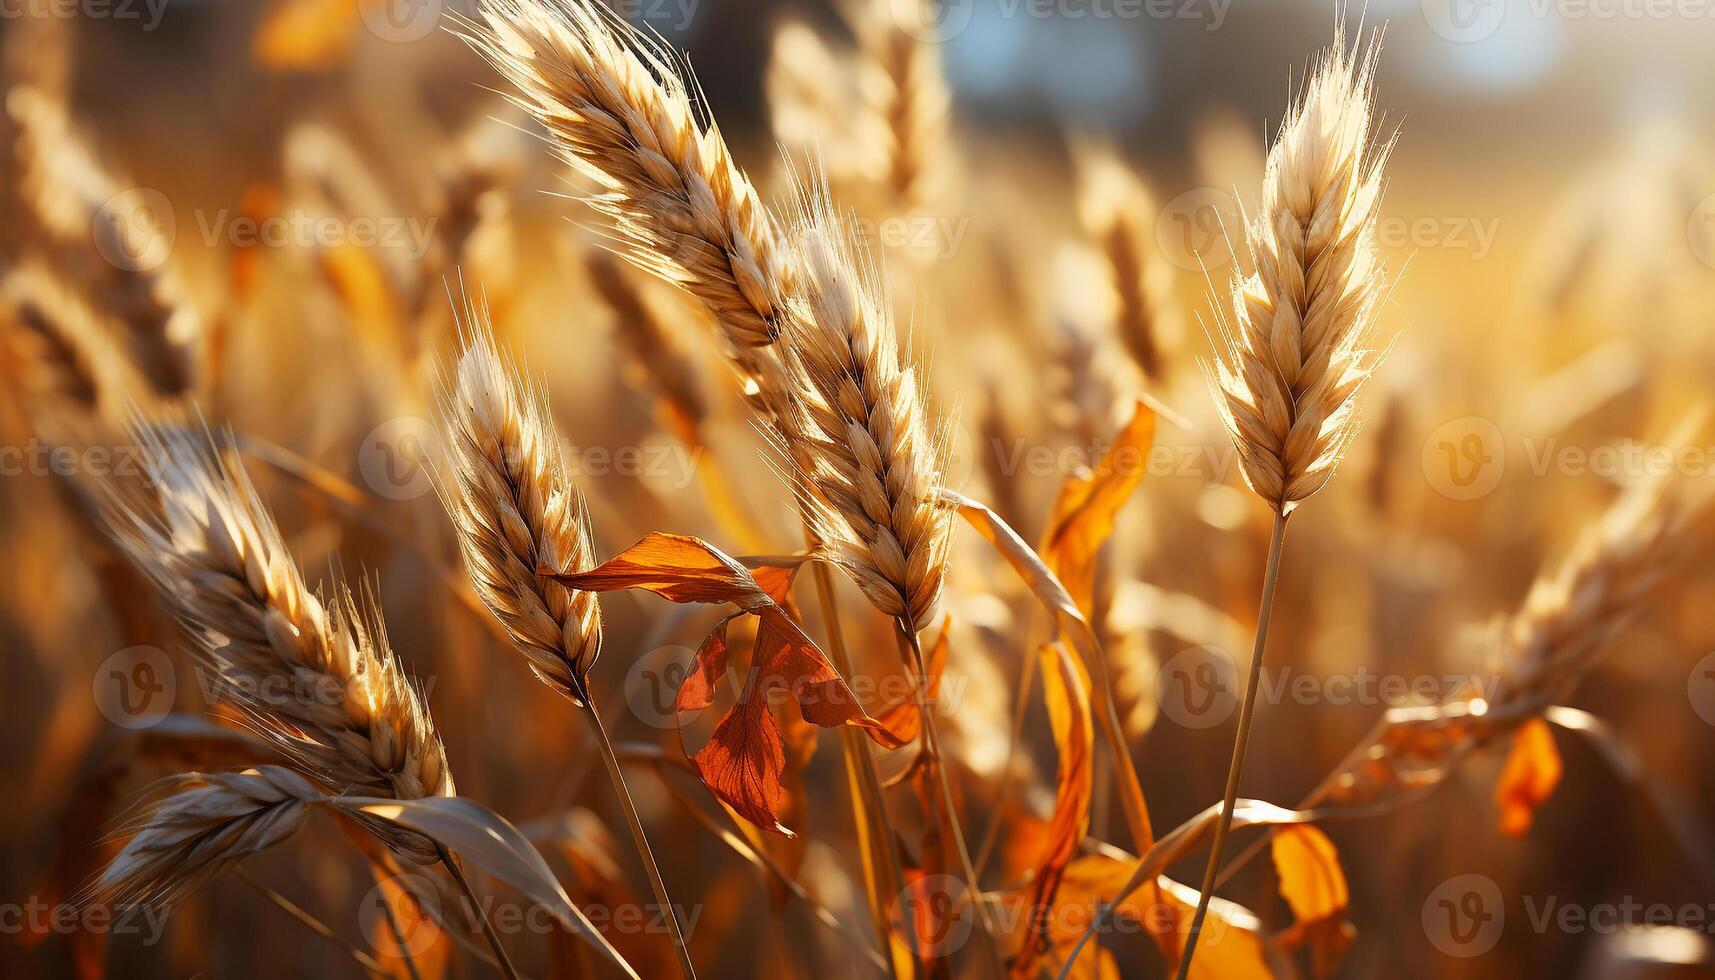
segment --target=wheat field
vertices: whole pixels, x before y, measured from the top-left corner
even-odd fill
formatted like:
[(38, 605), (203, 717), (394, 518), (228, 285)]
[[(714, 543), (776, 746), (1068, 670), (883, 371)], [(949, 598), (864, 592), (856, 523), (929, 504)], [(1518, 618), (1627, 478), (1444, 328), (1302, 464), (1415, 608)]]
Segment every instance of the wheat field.
[(8, 977), (268, 977), (1441, 978), (1715, 978), (1715, 507), (1715, 149), (1708, 7), (1691, 0), (1394, 1), (1362, 9), (1285, 0), (389, 0), (18, 0), (0, 5), (0, 705), (7, 754), (0, 821), (0, 973)]

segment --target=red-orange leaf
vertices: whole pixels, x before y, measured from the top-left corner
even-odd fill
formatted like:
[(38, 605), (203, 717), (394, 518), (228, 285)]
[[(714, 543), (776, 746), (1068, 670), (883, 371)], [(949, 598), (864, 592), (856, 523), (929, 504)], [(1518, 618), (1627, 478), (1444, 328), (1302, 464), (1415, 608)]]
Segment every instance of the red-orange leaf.
[(565, 585), (585, 591), (603, 592), (625, 589), (644, 589), (677, 603), (732, 603), (747, 611), (774, 605), (774, 601), (743, 564), (695, 537), (653, 531), (638, 542), (595, 569), (579, 573), (565, 574), (548, 573)]
[(1092, 610), (1097, 554), (1113, 532), (1115, 517), (1143, 479), (1155, 432), (1156, 414), (1143, 400), (1137, 401), (1132, 417), (1090, 473), (1071, 476), (1061, 488), (1043, 538), (1042, 556), (1087, 618)]
[(1506, 834), (1517, 837), (1526, 833), (1532, 823), (1535, 809), (1552, 795), (1562, 777), (1563, 765), (1548, 724), (1540, 719), (1533, 719), (1518, 729), (1495, 792), (1495, 799), (1500, 811), (1500, 829)]

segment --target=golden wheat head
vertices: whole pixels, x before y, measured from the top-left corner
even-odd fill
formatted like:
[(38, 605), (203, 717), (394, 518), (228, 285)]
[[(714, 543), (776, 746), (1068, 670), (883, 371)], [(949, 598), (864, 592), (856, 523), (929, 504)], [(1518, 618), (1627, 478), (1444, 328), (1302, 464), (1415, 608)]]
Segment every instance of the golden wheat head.
[(728, 339), (737, 347), (766, 346), (777, 335), (778, 299), (790, 274), (785, 252), (778, 244), (771, 218), (745, 174), (737, 167), (718, 129), (695, 113), (681, 68), (657, 42), (589, 0), (481, 0), (479, 22), (465, 22), (465, 39), (518, 89), (517, 103), (541, 121), (563, 159), (602, 186), (590, 202), (610, 219), (628, 257), (643, 268), (692, 292), (715, 313)]
[(903, 364), (899, 342), (878, 269), (860, 247), (821, 191), (806, 194), (791, 235), (803, 272), (802, 286), (787, 320), (784, 349), (791, 408), (777, 422), (777, 435), (786, 450), (816, 536), (880, 611), (919, 631), (933, 619), (946, 569), (950, 515), (935, 499), (944, 469), (943, 439), (932, 438), (913, 369)]
[(1375, 367), (1376, 356), (1365, 348), (1384, 288), (1374, 242), (1382, 169), (1389, 147), (1372, 142), (1375, 43), (1349, 51), (1339, 35), (1311, 73), (1268, 155), (1262, 208), (1245, 230), (1255, 271), (1248, 277), (1235, 276), (1233, 322), (1218, 316), (1217, 359), (1213, 370), (1217, 401), (1250, 486), (1283, 515), (1328, 481), (1357, 431), (1353, 397)]
[(499, 353), (484, 314), (467, 308), (464, 350), (441, 400), (450, 484), (441, 492), (476, 592), (516, 640), (538, 678), (579, 705), (586, 703), (585, 677), (600, 651), (602, 632), (599, 606), (593, 594), (570, 589), (539, 573), (584, 571), (594, 565), (594, 551), (584, 499), (574, 482), (543, 393), (526, 386), (515, 366)]
[[(307, 588), (274, 523), (239, 461), (218, 453), (208, 438), (185, 427), (138, 422), (133, 429), (149, 477), (147, 489), (110, 492), (107, 510), (110, 533), (154, 583), (195, 644), (195, 651), (220, 681), (220, 696), (238, 707), (304, 773), (332, 790), (402, 800), (455, 794), (441, 742), (428, 711), (398, 665), (373, 602), (359, 603), (337, 583), (331, 604)], [(435, 858), (419, 837), (375, 828), (394, 849), (427, 862)]]

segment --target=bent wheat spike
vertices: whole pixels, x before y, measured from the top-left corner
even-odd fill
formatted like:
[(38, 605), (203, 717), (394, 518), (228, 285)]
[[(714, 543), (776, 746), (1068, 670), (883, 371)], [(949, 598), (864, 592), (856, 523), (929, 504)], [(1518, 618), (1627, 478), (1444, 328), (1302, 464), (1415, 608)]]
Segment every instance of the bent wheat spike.
[(325, 797), (308, 782), (286, 768), (270, 766), (241, 772), (180, 774), (155, 784), (153, 797), (120, 833), (126, 843), (91, 888), (92, 897), (105, 904), (168, 907), (248, 857), (291, 838), (303, 824), (311, 806)]
[[(130, 492), (109, 486), (107, 511), (110, 533), (154, 583), (220, 682), (220, 696), (231, 701), (307, 775), (332, 791), (405, 799), (455, 795), (443, 747), (424, 704), (401, 671), (372, 602), (359, 603), (338, 583), (331, 603), (309, 590), (242, 465), (187, 428), (139, 422), (133, 428), (148, 475), (149, 488)], [(372, 829), (399, 852), (428, 864), (436, 857), (420, 837), (375, 824)]]
[(479, 22), (464, 22), (465, 39), (520, 91), (517, 101), (546, 127), (563, 159), (603, 187), (590, 202), (610, 219), (629, 259), (662, 278), (681, 285), (709, 306), (736, 348), (767, 346), (778, 332), (779, 299), (788, 285), (791, 270), (770, 218), (745, 174), (734, 162), (719, 129), (692, 110), (689, 86), (672, 57), (652, 40), (586, 0), (482, 0)]
[(581, 706), (587, 703), (585, 679), (601, 648), (600, 608), (593, 594), (572, 590), (539, 573), (542, 568), (562, 572), (585, 571), (595, 563), (584, 500), (569, 476), (569, 467), (542, 394), (525, 386), (515, 367), (498, 353), (484, 314), (467, 305), (464, 328), (468, 344), (442, 397), (443, 428), (447, 437), (451, 486), (443, 488), (442, 499), (458, 534), (462, 552), (477, 594), (503, 623), (526, 656), (533, 672), (545, 683)]

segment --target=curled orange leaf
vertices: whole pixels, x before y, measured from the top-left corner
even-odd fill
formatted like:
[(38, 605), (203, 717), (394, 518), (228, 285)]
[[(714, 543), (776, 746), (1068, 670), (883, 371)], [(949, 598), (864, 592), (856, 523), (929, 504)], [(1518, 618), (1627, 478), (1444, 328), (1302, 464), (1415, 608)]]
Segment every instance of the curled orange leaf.
[(1516, 837), (1524, 835), (1532, 824), (1535, 810), (1553, 794), (1563, 774), (1563, 765), (1548, 724), (1540, 719), (1533, 719), (1517, 729), (1511, 749), (1495, 791), (1495, 799), (1500, 811), (1500, 829), (1507, 835)]

